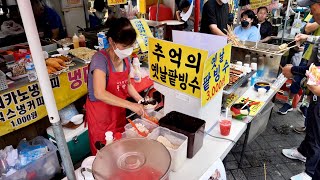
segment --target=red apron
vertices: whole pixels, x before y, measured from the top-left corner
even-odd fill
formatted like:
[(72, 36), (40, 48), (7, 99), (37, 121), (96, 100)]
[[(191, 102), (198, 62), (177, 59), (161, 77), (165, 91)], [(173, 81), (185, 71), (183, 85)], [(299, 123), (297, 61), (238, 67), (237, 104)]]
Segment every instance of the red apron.
[[(110, 105), (98, 100), (93, 102), (89, 100), (88, 96), (85, 104), (86, 112), (86, 120), (88, 124), (88, 128), (90, 143), (90, 148), (93, 155), (96, 155), (97, 151), (94, 144), (98, 141), (105, 142), (105, 132), (109, 131), (116, 132), (123, 132), (126, 124), (126, 109), (119, 107)], [(106, 57), (109, 74), (106, 90), (119, 98), (126, 99), (128, 92), (128, 84), (129, 70), (130, 66), (127, 57), (124, 61), (126, 65), (126, 70), (122, 72), (113, 72), (112, 67), (112, 63), (109, 57), (103, 49), (101, 52)]]

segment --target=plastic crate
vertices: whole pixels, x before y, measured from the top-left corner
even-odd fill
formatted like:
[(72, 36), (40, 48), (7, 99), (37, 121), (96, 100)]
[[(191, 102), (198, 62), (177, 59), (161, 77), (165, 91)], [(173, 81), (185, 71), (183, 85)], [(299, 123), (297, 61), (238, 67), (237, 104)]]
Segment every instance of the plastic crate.
[(203, 144), (204, 135), (205, 127), (206, 122), (205, 121), (198, 118), (196, 118), (174, 111), (172, 111), (165, 116), (161, 119), (159, 121), (159, 125), (163, 127), (165, 127), (176, 132), (181, 133), (187, 136), (188, 137), (187, 158), (191, 158), (199, 151)]
[(4, 74), (5, 73), (0, 70), (0, 91), (7, 89), (8, 87), (6, 80), (6, 75)]
[(178, 146), (178, 148), (177, 149), (167, 148), (170, 153), (172, 159), (171, 164), (171, 169), (174, 171), (178, 171), (179, 168), (182, 167), (182, 166), (187, 158), (187, 153), (188, 137), (180, 133), (175, 132), (163, 127), (157, 127), (157, 128), (153, 130), (153, 132), (149, 134), (148, 139), (158, 140), (156, 139), (160, 136), (162, 136), (166, 138), (173, 144)]
[(56, 152), (57, 150), (56, 146), (53, 143), (46, 139), (42, 137), (38, 136), (32, 140), (30, 144), (33, 145), (37, 145), (41, 144), (47, 146), (49, 151), (44, 156), (33, 162), (24, 167), (8, 177), (4, 178), (7, 180), (27, 179), (38, 180), (50, 179), (54, 177), (55, 174), (60, 172), (61, 169), (59, 163)]
[[(149, 131), (150, 134), (156, 127), (157, 127), (159, 126), (155, 124), (148, 121), (147, 121), (140, 119), (136, 119), (132, 121), (136, 124), (140, 123), (144, 125)], [(132, 126), (129, 122), (128, 124), (126, 124), (124, 128), (125, 128), (126, 138), (130, 138), (141, 137), (136, 131), (131, 130)]]

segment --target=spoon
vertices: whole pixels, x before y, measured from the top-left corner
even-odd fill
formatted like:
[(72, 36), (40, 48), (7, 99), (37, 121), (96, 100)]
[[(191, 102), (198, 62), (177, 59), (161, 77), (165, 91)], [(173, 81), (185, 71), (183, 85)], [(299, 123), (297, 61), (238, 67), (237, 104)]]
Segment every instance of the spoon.
[(137, 127), (134, 122), (129, 119), (128, 118), (129, 123), (137, 130), (138, 134), (144, 137), (147, 137), (147, 134), (145, 132), (141, 132)]

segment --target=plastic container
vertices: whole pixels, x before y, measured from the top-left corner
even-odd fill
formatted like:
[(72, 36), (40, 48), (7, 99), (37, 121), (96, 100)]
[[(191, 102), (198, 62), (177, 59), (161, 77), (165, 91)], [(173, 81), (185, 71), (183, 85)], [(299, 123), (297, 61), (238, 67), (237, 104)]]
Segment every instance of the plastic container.
[(177, 171), (183, 165), (187, 158), (187, 153), (188, 137), (180, 133), (175, 132), (163, 127), (157, 127), (157, 128), (153, 130), (153, 132), (149, 134), (148, 139), (158, 140), (156, 139), (160, 136), (166, 137), (165, 138), (167, 139), (173, 144), (178, 146), (177, 149), (173, 149), (169, 147), (167, 147), (167, 148), (170, 153), (172, 161), (171, 162), (171, 168), (173, 171)]
[[(145, 120), (140, 119), (136, 119), (132, 121), (136, 124), (140, 123), (144, 125), (149, 131), (150, 134), (156, 127), (157, 127), (159, 126), (155, 124)], [(128, 124), (126, 124), (124, 128), (125, 128), (126, 138), (143, 137), (141, 136), (135, 131), (131, 130), (132, 126), (129, 122)]]
[(7, 89), (8, 87), (6, 79), (6, 75), (0, 70), (0, 91)]
[(55, 174), (60, 172), (61, 169), (59, 163), (56, 152), (57, 150), (56, 146), (53, 143), (46, 139), (42, 137), (38, 136), (32, 140), (30, 144), (33, 145), (37, 145), (41, 144), (47, 146), (49, 151), (44, 156), (37, 160), (29, 164), (22, 169), (19, 170), (13, 174), (4, 179), (8, 180), (27, 179), (38, 180), (49, 179), (53, 178)]
[(85, 36), (81, 33), (80, 32), (79, 39), (79, 46), (82, 47), (86, 47), (86, 41)]
[(109, 47), (109, 45), (106, 37), (104, 32), (100, 32), (97, 34), (98, 40), (99, 49), (105, 49)]
[(106, 145), (111, 144), (113, 141), (113, 132), (111, 131), (107, 131), (105, 134)]
[(30, 82), (32, 82), (37, 80), (37, 76), (34, 64), (32, 60), (30, 55), (27, 55), (25, 58), (25, 60), (26, 64), (25, 64), (28, 76), (29, 83)]
[(220, 129), (220, 131), (221, 135), (226, 136), (228, 136), (230, 134), (231, 126), (231, 120), (227, 119), (223, 119), (219, 121)]
[(59, 115), (63, 125), (68, 123), (71, 119), (73, 117), (77, 115), (78, 113), (79, 115), (79, 113), (76, 108), (74, 104), (71, 104), (62, 109), (58, 111)]
[(72, 39), (73, 41), (73, 43), (74, 49), (79, 48), (79, 38), (75, 33)]
[[(163, 117), (164, 117), (164, 114), (160, 113), (156, 111), (152, 111), (148, 113), (147, 113), (149, 117), (154, 117), (159, 120)], [(154, 122), (150, 122), (152, 121), (146, 119), (142, 117), (143, 120), (153, 123)]]
[(203, 144), (204, 135), (205, 127), (206, 122), (205, 121), (198, 118), (193, 117), (174, 111), (172, 111), (165, 116), (159, 120), (159, 125), (163, 127), (165, 127), (176, 132), (181, 133), (187, 136), (188, 138), (187, 158), (191, 158), (199, 151)]

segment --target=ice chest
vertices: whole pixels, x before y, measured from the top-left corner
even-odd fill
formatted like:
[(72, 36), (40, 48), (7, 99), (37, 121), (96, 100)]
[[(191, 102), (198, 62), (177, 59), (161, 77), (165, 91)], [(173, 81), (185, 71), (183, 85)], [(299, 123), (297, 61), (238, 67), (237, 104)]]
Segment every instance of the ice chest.
[[(70, 129), (63, 127), (63, 129), (66, 140), (71, 157), (74, 164), (85, 158), (90, 152), (89, 141), (88, 132), (88, 128), (84, 127), (84, 123), (77, 128), (75, 129)], [(47, 132), (49, 139), (50, 140), (55, 144), (56, 144), (56, 140), (55, 139), (52, 127), (47, 128)]]
[(163, 127), (165, 127), (173, 131), (183, 134), (188, 137), (187, 156), (187, 158), (192, 158), (201, 148), (203, 144), (204, 135), (204, 131), (206, 123), (205, 121), (198, 118), (196, 118), (174, 111), (172, 111), (165, 116), (159, 120), (159, 125)]

